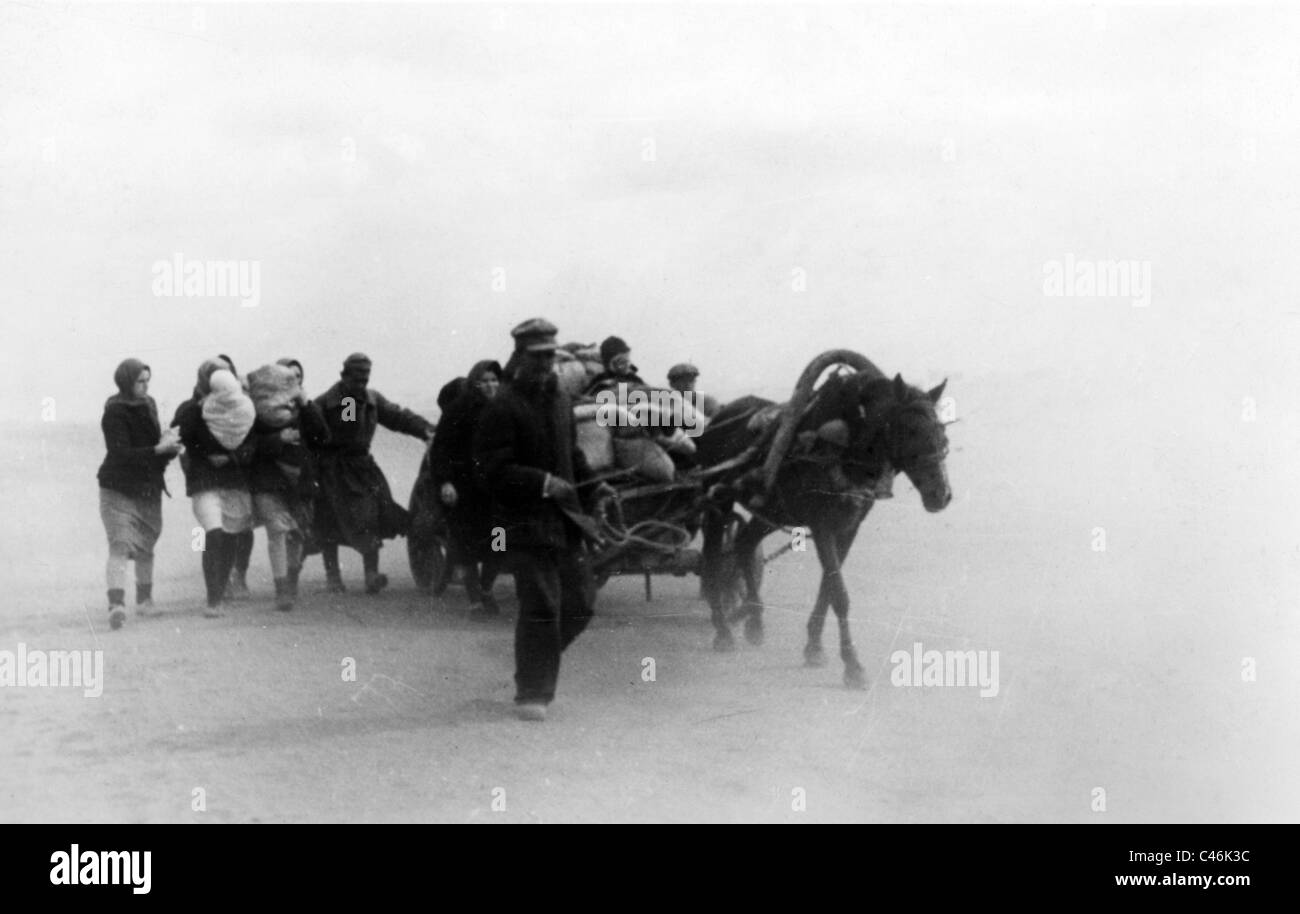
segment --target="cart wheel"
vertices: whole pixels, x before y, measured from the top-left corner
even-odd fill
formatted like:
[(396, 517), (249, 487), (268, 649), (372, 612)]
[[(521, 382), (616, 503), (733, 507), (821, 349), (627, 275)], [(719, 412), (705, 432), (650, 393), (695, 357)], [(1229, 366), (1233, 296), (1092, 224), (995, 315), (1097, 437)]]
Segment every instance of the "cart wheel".
[(441, 580), (446, 562), (444, 545), (437, 538), (424, 541), (413, 535), (407, 538), (408, 555), (412, 576), (418, 588), (424, 592), (432, 592), (436, 584)]

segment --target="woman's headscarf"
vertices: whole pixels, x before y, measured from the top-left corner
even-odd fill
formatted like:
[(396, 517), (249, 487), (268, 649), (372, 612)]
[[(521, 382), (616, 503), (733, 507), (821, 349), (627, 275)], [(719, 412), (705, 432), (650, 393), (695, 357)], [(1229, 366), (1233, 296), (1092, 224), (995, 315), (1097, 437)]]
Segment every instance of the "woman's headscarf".
[(476, 363), (471, 369), (466, 377), (466, 381), (471, 387), (481, 380), (483, 375), (490, 372), (497, 376), (498, 381), (503, 380), (503, 373), (500, 364), (494, 360), (483, 360)]
[(205, 360), (198, 368), (196, 385), (193, 392), (193, 399), (197, 401), (208, 395), (211, 391), (210, 380), (212, 374), (219, 370), (228, 370), (234, 373), (233, 366), (227, 357), (218, 355), (218, 357)]
[(109, 399), (130, 405), (142, 402), (148, 397), (137, 397), (134, 392), (134, 385), (144, 371), (150, 371), (149, 366), (136, 358), (127, 358), (118, 365), (114, 373), (114, 381), (119, 392)]
[(437, 397), (437, 404), (440, 411), (445, 412), (468, 389), (467, 378), (458, 377), (446, 383), (441, 389)]
[(119, 392), (106, 399), (105, 408), (115, 403), (133, 407), (142, 407), (146, 409), (155, 427), (160, 428), (155, 401), (149, 396), (137, 397), (134, 393), (134, 385), (144, 371), (151, 371), (150, 367), (138, 359), (129, 358), (122, 361), (117, 367), (114, 373), (114, 380)]
[(293, 358), (286, 357), (277, 360), (276, 364), (288, 367), (293, 367), (297, 368), (301, 381), (305, 381), (305, 371), (300, 361)]

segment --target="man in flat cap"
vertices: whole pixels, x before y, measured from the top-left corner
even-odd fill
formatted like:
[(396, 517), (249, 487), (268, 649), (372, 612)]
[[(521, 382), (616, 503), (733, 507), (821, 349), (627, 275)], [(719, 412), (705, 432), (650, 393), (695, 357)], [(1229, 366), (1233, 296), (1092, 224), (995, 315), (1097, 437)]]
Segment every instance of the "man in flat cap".
[(379, 551), (384, 539), (406, 534), (410, 520), (405, 509), (394, 502), (386, 478), (369, 452), (377, 426), (429, 440), (435, 426), (423, 417), (392, 402), (369, 386), (371, 360), (362, 353), (354, 353), (345, 360), (339, 381), (316, 400), (329, 428), (329, 442), (319, 453), (320, 494), (317, 501), (315, 525), (327, 574), (327, 587), (332, 593), (345, 591), (338, 565), (338, 546), (344, 543), (363, 554), (366, 593), (378, 593), (387, 583), (387, 577), (379, 572)]
[[(559, 389), (555, 372), (556, 328), (548, 321), (535, 317), (513, 328), (515, 350), (504, 370), (505, 384), (484, 410), (474, 441), (474, 462), (484, 488), (493, 495), (493, 522), (505, 530), (505, 560), (513, 570), (520, 607), (515, 636), (517, 714), (524, 720), (543, 720), (556, 691), (561, 654), (587, 626), (592, 614), (587, 568), (582, 560), (583, 536), (597, 536), (591, 518), (582, 512), (577, 489), (593, 477), (585, 456), (577, 446), (571, 399)], [(611, 490), (603, 483), (591, 495), (592, 499)]]
[(707, 419), (711, 419), (720, 409), (720, 405), (716, 398), (709, 395), (700, 394), (696, 390), (696, 380), (700, 371), (691, 363), (680, 363), (671, 367), (667, 375), (670, 388), (676, 391), (691, 394), (691, 402)]

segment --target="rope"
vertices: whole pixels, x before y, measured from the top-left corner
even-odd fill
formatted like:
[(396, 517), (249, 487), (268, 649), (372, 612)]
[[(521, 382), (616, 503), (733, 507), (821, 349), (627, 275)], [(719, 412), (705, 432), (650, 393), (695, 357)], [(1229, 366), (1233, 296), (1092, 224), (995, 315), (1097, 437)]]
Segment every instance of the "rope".
[(629, 528), (624, 524), (620, 501), (612, 500), (613, 511), (595, 511), (598, 529), (608, 544), (600, 556), (600, 563), (604, 564), (625, 551), (635, 548), (639, 550), (668, 555), (673, 555), (689, 545), (694, 535), (682, 525), (653, 518), (640, 521)]

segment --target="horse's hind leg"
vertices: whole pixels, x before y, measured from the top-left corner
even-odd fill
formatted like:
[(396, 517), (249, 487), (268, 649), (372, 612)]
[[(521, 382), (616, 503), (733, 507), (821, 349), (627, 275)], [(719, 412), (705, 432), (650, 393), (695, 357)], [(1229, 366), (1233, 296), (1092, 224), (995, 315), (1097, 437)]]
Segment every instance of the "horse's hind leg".
[(760, 594), (762, 565), (759, 559), (759, 545), (773, 528), (755, 519), (747, 523), (741, 534), (737, 536), (736, 551), (743, 573), (746, 586), (746, 596), (742, 610), (745, 616), (744, 630), (747, 641), (754, 645), (761, 645), (764, 641), (763, 618), (763, 605)]
[(831, 536), (816, 536), (815, 541), (823, 569), (823, 580), (839, 623), (841, 659), (844, 663), (844, 683), (850, 688), (864, 688), (866, 684), (865, 671), (857, 657), (851, 638), (848, 620), (849, 600), (842, 576), (842, 559), (839, 539)]

